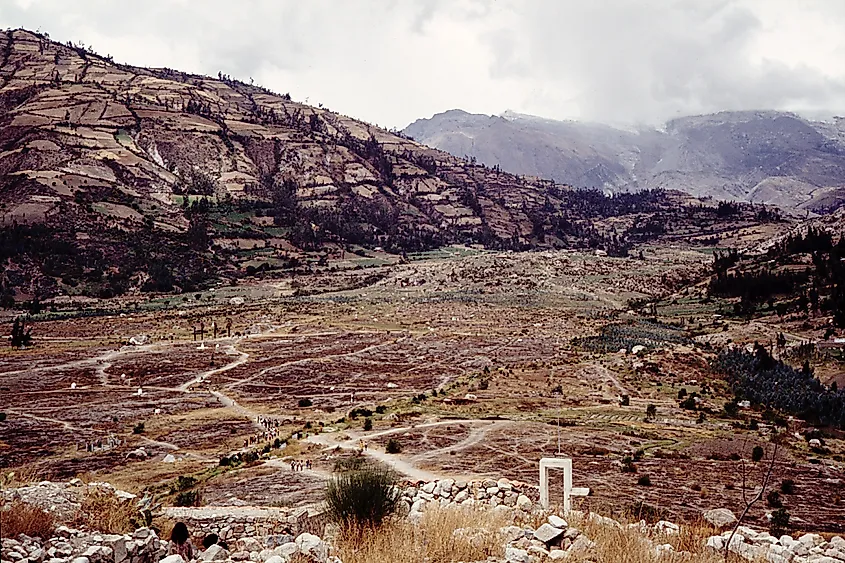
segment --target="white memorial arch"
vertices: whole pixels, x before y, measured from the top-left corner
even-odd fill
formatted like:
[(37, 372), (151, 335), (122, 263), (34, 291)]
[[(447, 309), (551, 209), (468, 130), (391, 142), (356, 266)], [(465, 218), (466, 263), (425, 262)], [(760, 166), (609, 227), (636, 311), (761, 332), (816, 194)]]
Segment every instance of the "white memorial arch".
[(589, 496), (590, 488), (572, 487), (572, 458), (542, 458), (540, 461), (540, 480), (539, 484), (540, 494), (540, 504), (545, 510), (549, 509), (549, 469), (562, 469), (564, 474), (563, 505), (563, 511), (565, 515), (571, 511), (571, 496)]

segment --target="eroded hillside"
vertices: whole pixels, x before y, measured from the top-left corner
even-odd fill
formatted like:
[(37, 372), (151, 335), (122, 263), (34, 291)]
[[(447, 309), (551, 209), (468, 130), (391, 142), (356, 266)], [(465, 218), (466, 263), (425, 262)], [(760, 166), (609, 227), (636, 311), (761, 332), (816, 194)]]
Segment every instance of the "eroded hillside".
[(672, 193), (654, 192), (620, 199), (510, 174), (459, 159), (371, 125), (221, 75), (216, 79), (165, 69), (146, 69), (117, 64), (80, 46), (58, 44), (41, 35), (17, 29), (6, 32), (2, 54), (0, 98), (0, 202), (2, 206), (3, 292), (5, 301), (64, 293), (109, 296), (135, 290), (152, 291), (192, 290), (214, 278), (237, 277), (246, 272), (288, 269), (367, 248), (399, 253), (425, 250), (456, 242), (481, 244), (489, 248), (590, 247), (625, 255), (633, 242), (663, 235), (703, 237), (761, 220), (758, 208), (743, 207), (729, 217)]

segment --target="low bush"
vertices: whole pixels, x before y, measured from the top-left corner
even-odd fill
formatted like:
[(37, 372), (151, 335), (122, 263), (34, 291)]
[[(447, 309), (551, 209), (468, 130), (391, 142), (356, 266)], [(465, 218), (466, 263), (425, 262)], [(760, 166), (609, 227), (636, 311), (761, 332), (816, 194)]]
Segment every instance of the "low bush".
[(47, 539), (51, 537), (55, 528), (55, 522), (52, 515), (33, 505), (19, 501), (14, 501), (9, 505), (0, 510), (0, 529), (3, 538), (14, 538), (20, 534)]
[(312, 399), (304, 398), (303, 398), (298, 400), (298, 407), (303, 408), (311, 407), (314, 403), (310, 400)]
[(142, 422), (138, 422), (133, 429), (133, 433), (136, 434), (142, 434), (145, 430), (145, 424)]
[(385, 449), (386, 453), (392, 454), (396, 454), (401, 453), (402, 449), (402, 444), (396, 439), (392, 438), (388, 440)]
[(640, 486), (650, 486), (653, 484), (652, 483), (649, 476), (647, 475), (643, 475), (638, 479), (637, 484)]
[(761, 461), (765, 454), (764, 449), (760, 445), (753, 447), (752, 454), (752, 461), (757, 462)]
[(359, 530), (377, 527), (397, 512), (400, 498), (396, 475), (391, 471), (372, 466), (366, 466), (360, 469), (343, 473), (331, 479), (326, 486), (325, 499), (328, 518), (348, 529)]
[(780, 493), (776, 491), (770, 491), (766, 497), (766, 502), (769, 507), (776, 508), (782, 508), (783, 504)]
[(200, 491), (188, 490), (177, 493), (174, 499), (174, 505), (181, 507), (185, 507), (200, 506), (201, 502), (201, 496)]
[(781, 482), (780, 489), (781, 493), (785, 494), (790, 495), (795, 493), (795, 481), (790, 479), (786, 479)]
[(778, 537), (789, 532), (790, 514), (784, 507), (773, 511), (769, 524), (770, 528), (770, 532), (773, 536)]

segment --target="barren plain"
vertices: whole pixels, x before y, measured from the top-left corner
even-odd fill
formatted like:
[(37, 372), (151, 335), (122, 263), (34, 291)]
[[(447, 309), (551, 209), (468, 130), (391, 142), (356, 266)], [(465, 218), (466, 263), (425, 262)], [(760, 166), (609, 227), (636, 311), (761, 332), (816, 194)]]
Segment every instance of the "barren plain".
[[(325, 269), (297, 277), (250, 281), (196, 293), (54, 303), (33, 319), (33, 347), (0, 350), (0, 409), (7, 417), (0, 425), (0, 467), (19, 476), (107, 481), (130, 491), (164, 490), (179, 476), (194, 476), (203, 503), (218, 505), (296, 505), (319, 500), (325, 477), (361, 455), (389, 465), (408, 479), (504, 477), (536, 485), (539, 458), (560, 455), (574, 459), (575, 486), (590, 487), (590, 496), (577, 499), (577, 504), (605, 512), (695, 520), (704, 509), (724, 507), (739, 511), (743, 492), (742, 473), (757, 480), (764, 466), (747, 461), (754, 446), (772, 447), (768, 438), (774, 427), (758, 412), (748, 408), (742, 423), (722, 415), (728, 386), (709, 366), (718, 344), (768, 342), (781, 330), (788, 334), (787, 349), (816, 334), (821, 328), (768, 315), (750, 322), (720, 315), (731, 304), (708, 297), (696, 282), (712, 263), (712, 248), (646, 247), (640, 260), (566, 251), (492, 252), (457, 246), (411, 256), (408, 263), (386, 260), (328, 264)], [(844, 438), (831, 430), (821, 451), (808, 448), (803, 422), (791, 420), (774, 469), (775, 486), (792, 479), (795, 491), (782, 498), (799, 529), (841, 533), (845, 528)], [(818, 358), (817, 369), (830, 379), (842, 376), (840, 365)], [(701, 401), (694, 410), (681, 408), (679, 396), (695, 392)], [(762, 502), (751, 511), (750, 521), (763, 525), (768, 508)], [(310, 469), (291, 471), (291, 461), (313, 461)], [(248, 463), (229, 463), (235, 453)]]

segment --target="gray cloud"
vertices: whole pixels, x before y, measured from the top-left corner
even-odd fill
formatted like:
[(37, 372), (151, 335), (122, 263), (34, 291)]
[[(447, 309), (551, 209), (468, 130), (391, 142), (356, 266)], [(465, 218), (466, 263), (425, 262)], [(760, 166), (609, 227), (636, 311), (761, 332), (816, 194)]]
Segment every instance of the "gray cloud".
[(731, 109), (764, 108), (845, 112), (845, 5), (838, 0), (593, 0), (582, 2), (563, 0), (246, 0), (148, 0), (144, 3), (115, 0), (8, 0), (0, 5), (0, 26), (39, 28), (58, 40), (81, 40), (120, 61), (139, 65), (162, 66), (215, 75), (219, 70), (245, 80), (251, 77), (265, 86), (382, 125), (401, 127), (416, 118), (457, 107), (476, 112), (497, 113), (507, 109), (558, 118), (578, 118), (616, 123), (657, 122), (679, 115)]

